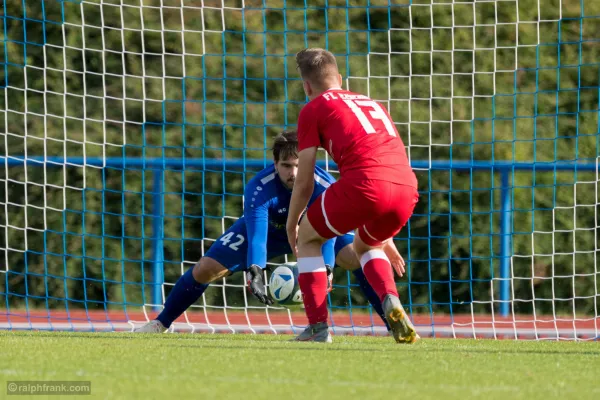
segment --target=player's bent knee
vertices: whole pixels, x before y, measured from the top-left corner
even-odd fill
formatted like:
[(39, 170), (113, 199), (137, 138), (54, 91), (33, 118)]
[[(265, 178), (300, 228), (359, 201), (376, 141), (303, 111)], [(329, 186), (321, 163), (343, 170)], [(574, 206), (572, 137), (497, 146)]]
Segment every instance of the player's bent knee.
[(363, 254), (373, 249), (379, 249), (383, 248), (383, 243), (378, 244), (380, 245), (374, 246), (370, 245), (364, 242), (360, 236), (359, 232), (358, 231), (355, 235), (353, 244), (356, 255), (360, 258)]
[(298, 245), (301, 245), (303, 243), (308, 243), (312, 242), (323, 243), (327, 240), (319, 235), (312, 225), (309, 220), (305, 216), (302, 220), (299, 226), (298, 237)]
[(195, 280), (199, 283), (207, 284), (215, 281), (229, 274), (229, 270), (227, 269), (220, 263), (214, 259), (209, 257), (202, 257), (194, 267), (192, 273)]
[(336, 264), (342, 268), (346, 270), (353, 271), (360, 268), (360, 262), (358, 257), (354, 249), (353, 244), (348, 244), (341, 250), (339, 252), (336, 257)]

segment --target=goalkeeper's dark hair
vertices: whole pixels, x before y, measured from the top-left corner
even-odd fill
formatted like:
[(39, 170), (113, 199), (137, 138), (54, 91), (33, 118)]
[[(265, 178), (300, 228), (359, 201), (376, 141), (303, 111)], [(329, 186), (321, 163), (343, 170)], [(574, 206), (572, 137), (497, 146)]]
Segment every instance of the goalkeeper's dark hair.
[(298, 158), (298, 145), (297, 132), (294, 130), (289, 130), (280, 133), (275, 137), (273, 147), (273, 157), (276, 163), (282, 160), (286, 160), (290, 158)]

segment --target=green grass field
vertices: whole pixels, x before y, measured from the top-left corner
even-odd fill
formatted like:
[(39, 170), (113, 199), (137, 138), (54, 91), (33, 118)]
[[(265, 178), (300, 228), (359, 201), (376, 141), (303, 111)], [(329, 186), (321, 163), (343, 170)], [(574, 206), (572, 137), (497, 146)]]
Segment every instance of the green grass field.
[[(6, 381), (23, 380), (87, 380), (92, 382), (92, 396), (71, 396), (67, 398), (134, 399), (169, 398), (226, 399), (246, 398), (257, 399), (499, 399), (505, 400), (528, 399), (600, 399), (600, 343), (425, 339), (414, 345), (396, 345), (391, 338), (373, 337), (334, 337), (334, 345), (288, 342), (289, 336), (264, 335), (152, 334), (106, 333), (15, 332), (2, 331), (0, 335), (0, 374), (3, 378), (0, 399), (7, 394)], [(6, 396), (21, 399), (27, 396)], [(39, 399), (46, 396), (30, 396)]]

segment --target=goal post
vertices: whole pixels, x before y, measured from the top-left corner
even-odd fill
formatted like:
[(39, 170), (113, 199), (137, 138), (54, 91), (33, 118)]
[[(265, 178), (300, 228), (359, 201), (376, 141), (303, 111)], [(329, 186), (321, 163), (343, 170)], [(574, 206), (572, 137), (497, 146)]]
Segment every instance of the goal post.
[[(129, 330), (155, 316), (177, 279), (243, 214), (243, 186), (271, 161), (270, 145), (277, 132), (296, 126), (298, 113), (306, 102), (293, 57), (302, 47), (324, 47), (336, 54), (345, 88), (366, 94), (387, 107), (403, 140), (419, 182), (420, 199), (412, 219), (394, 241), (407, 262), (407, 275), (397, 279), (399, 293), (421, 336), (593, 340), (599, 333), (599, 219), (600, 3), (588, 1), (542, 0), (333, 0), (309, 2), (302, 0), (26, 0), (3, 3), (0, 32), (2, 67), (0, 121), (0, 328), (12, 329)], [(247, 293), (241, 273), (216, 282), (173, 326), (172, 331), (233, 332), (294, 332), (306, 323), (303, 313), (261, 305)], [(337, 334), (386, 334), (385, 328), (362, 294), (352, 274), (337, 268), (329, 302), (332, 327)], [(319, 162), (337, 177), (336, 167), (323, 151)], [(271, 267), (287, 259), (270, 260)]]

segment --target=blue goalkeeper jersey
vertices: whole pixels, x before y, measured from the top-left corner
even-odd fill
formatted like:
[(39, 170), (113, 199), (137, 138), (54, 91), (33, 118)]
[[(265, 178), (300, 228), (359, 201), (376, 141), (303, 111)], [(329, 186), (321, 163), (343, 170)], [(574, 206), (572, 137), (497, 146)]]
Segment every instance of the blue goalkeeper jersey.
[[(245, 189), (244, 196), (244, 209), (243, 216), (239, 219), (244, 219), (246, 225), (248, 242), (247, 265), (255, 264), (264, 268), (267, 260), (267, 242), (279, 242), (287, 244), (286, 226), (292, 191), (284, 186), (277, 174), (275, 166), (271, 165), (260, 172), (250, 180)], [(314, 177), (315, 183), (313, 193), (309, 201), (309, 205), (336, 180), (321, 167), (316, 167)]]

